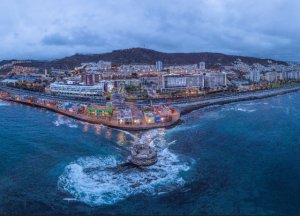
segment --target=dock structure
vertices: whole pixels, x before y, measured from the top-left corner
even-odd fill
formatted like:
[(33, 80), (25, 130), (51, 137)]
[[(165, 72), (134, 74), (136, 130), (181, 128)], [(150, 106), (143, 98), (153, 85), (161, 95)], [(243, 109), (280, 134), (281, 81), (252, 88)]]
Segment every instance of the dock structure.
[(158, 159), (157, 154), (157, 152), (155, 148), (150, 146), (146, 144), (136, 144), (132, 147), (131, 151), (131, 155), (129, 159), (131, 163), (132, 163), (138, 166), (148, 166), (152, 165), (156, 163)]

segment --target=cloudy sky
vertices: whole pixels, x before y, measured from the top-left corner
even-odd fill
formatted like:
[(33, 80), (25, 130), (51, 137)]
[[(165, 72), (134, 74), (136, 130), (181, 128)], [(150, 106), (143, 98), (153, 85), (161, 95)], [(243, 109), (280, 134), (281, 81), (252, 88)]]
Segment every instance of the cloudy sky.
[(58, 58), (76, 53), (100, 53), (120, 49), (134, 47), (143, 47), (168, 52), (220, 52), (229, 54), (246, 55), (287, 60), (300, 60), (300, 0), (176, 0), (0, 0), (0, 59), (20, 58), (49, 59)]

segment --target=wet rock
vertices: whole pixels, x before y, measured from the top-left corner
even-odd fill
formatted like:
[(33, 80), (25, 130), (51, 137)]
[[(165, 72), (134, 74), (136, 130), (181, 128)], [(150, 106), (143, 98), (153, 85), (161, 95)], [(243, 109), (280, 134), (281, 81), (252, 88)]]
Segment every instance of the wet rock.
[(130, 162), (138, 166), (149, 166), (155, 164), (157, 161), (157, 153), (156, 149), (148, 145), (144, 144), (137, 144), (133, 146), (131, 150), (131, 155), (129, 159)]

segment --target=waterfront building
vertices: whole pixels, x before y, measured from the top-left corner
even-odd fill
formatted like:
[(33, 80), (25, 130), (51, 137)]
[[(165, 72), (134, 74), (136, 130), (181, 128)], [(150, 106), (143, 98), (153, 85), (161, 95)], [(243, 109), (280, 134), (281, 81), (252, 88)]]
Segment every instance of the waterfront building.
[(96, 85), (91, 86), (83, 85), (70, 85), (62, 83), (54, 83), (50, 84), (50, 93), (54, 95), (64, 96), (75, 97), (98, 97), (102, 96), (104, 91), (103, 84), (100, 83)]
[(277, 80), (277, 73), (274, 71), (270, 72), (266, 72), (264, 75), (264, 79), (268, 82), (276, 82)]
[(260, 82), (260, 70), (256, 69), (250, 69), (249, 72), (249, 78), (250, 82), (256, 83)]
[(300, 72), (298, 71), (289, 71), (287, 75), (288, 80), (299, 80), (300, 78)]
[(160, 78), (160, 88), (161, 92), (172, 92), (187, 89), (195, 88), (199, 89), (204, 87), (204, 83), (203, 76), (202, 74), (186, 74), (182, 75), (176, 74), (172, 74), (168, 75), (162, 75)]
[(283, 81), (284, 79), (284, 75), (283, 74), (285, 73), (281, 72), (276, 72), (276, 77), (277, 81)]
[[(105, 85), (106, 91), (109, 88), (106, 88), (106, 87), (113, 86), (116, 88), (118, 88), (123, 87), (127, 85), (134, 86), (138, 86), (141, 84), (141, 80), (137, 79), (104, 79), (103, 75), (101, 73), (97, 72), (85, 72), (87, 73), (82, 73), (81, 76), (80, 81), (86, 85), (93, 85), (101, 83), (104, 85)], [(110, 90), (112, 90), (111, 87)]]
[(119, 124), (129, 124), (133, 123), (133, 117), (131, 109), (126, 108), (124, 109), (119, 109), (117, 112), (117, 120)]
[(163, 65), (162, 61), (156, 61), (156, 70), (158, 71), (162, 71), (163, 69)]
[(212, 89), (225, 87), (227, 85), (226, 80), (226, 74), (221, 73), (215, 74), (209, 73), (204, 76), (204, 87), (206, 88), (210, 88)]
[(92, 105), (94, 106), (88, 107), (87, 106), (86, 110), (88, 114), (89, 115), (100, 116), (104, 116), (108, 117), (112, 116), (113, 110), (112, 106), (113, 105), (109, 104), (105, 106)]

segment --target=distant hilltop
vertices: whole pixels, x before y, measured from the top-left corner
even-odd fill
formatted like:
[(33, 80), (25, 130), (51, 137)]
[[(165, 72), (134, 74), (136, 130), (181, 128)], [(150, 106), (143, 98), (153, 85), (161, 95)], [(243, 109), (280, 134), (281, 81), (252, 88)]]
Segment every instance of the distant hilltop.
[[(78, 66), (82, 63), (87, 62), (96, 62), (100, 60), (108, 61), (112, 62), (112, 65), (133, 64), (155, 64), (156, 61), (162, 61), (164, 65), (179, 65), (196, 64), (202, 61), (206, 62), (206, 67), (211, 69), (215, 68), (217, 69), (227, 65), (231, 65), (239, 59), (243, 62), (250, 65), (257, 63), (264, 65), (268, 65), (272, 63), (287, 65), (287, 63), (282, 61), (278, 61), (270, 59), (262, 59), (253, 57), (249, 57), (229, 55), (218, 53), (201, 52), (199, 53), (166, 53), (144, 48), (129, 48), (131, 49), (116, 50), (108, 53), (98, 54), (77, 54), (64, 58), (51, 61), (26, 61), (17, 65), (44, 68), (71, 69), (73, 69)], [(0, 66), (5, 64), (10, 61), (0, 61)]]

